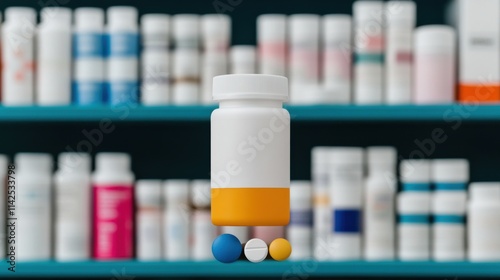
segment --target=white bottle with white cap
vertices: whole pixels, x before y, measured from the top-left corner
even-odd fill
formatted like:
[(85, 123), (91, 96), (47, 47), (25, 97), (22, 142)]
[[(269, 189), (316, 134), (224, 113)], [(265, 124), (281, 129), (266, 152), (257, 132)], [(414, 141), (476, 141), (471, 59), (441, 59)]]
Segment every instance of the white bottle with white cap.
[(476, 262), (496, 262), (500, 261), (500, 183), (496, 182), (494, 183), (472, 183), (470, 186), (470, 197), (467, 214), (468, 257), (469, 261)]
[(199, 95), (200, 87), (200, 55), (198, 50), (192, 49), (180, 49), (173, 50), (173, 68), (172, 103), (178, 105), (194, 105), (198, 103), (200, 99)]
[(200, 46), (200, 16), (195, 14), (178, 14), (173, 16), (172, 21), (173, 27), (172, 32), (175, 48), (186, 48), (190, 49), (199, 50)]
[(163, 259), (171, 261), (188, 260), (190, 256), (189, 244), (190, 228), (190, 220), (191, 212), (189, 208), (189, 180), (168, 180), (164, 182), (163, 189), (163, 193), (165, 204), (163, 215), (163, 224), (164, 228), (163, 232), (164, 240)]
[(169, 103), (170, 80), (170, 61), (169, 57), (170, 19), (169, 15), (163, 14), (146, 14), (141, 17), (141, 22), (142, 42), (143, 48), (141, 56), (141, 76), (142, 80), (141, 93), (141, 103), (144, 105), (164, 105)]
[(191, 183), (191, 203), (194, 208), (192, 215), (192, 243), (190, 249), (191, 253), (190, 255), (192, 260), (199, 261), (213, 260), (212, 248), (212, 244), (217, 235), (217, 228), (211, 223), (210, 209), (211, 189), (210, 180), (193, 180)]
[(468, 160), (464, 159), (437, 159), (432, 161), (432, 180), (434, 187), (436, 191), (466, 191), (467, 185), (469, 181), (469, 164)]
[(77, 8), (75, 11), (75, 21), (73, 39), (73, 54), (74, 64), (73, 72), (73, 103), (77, 105), (100, 105), (103, 103), (105, 74), (104, 65), (104, 11), (99, 8)]
[(213, 78), (220, 75), (228, 74), (228, 57), (227, 52), (206, 52), (203, 54), (202, 69), (201, 77), (202, 87), (202, 102), (205, 104), (210, 104), (214, 103), (212, 96)]
[(230, 44), (231, 34), (231, 19), (228, 15), (222, 14), (208, 14), (201, 16), (201, 25), (203, 44), (203, 48), (205, 52), (210, 52), (223, 53), (227, 52)]
[(16, 175), (16, 208), (17, 224), (16, 247), (17, 251), (16, 260), (21, 261), (46, 261), (51, 259), (52, 255), (52, 184), (52, 175), (53, 163), (51, 155), (47, 154), (23, 153), (15, 155)]
[(15, 106), (32, 105), (34, 102), (34, 41), (36, 30), (36, 13), (34, 9), (25, 7), (10, 7), (5, 10), (5, 21), (2, 27), (2, 82), (2, 103), (6, 106)]
[(256, 69), (257, 57), (256, 50), (254, 46), (240, 45), (236, 45), (231, 47), (230, 52), (230, 74), (256, 74)]
[(416, 4), (412, 1), (390, 1), (385, 4), (385, 12), (387, 21), (385, 33), (386, 35), (386, 54), (385, 56), (386, 70), (385, 82), (386, 92), (385, 100), (387, 104), (410, 104), (412, 100), (411, 95), (412, 90), (413, 44), (413, 32), (416, 22)]
[(257, 17), (257, 35), (259, 59), (258, 66), (259, 64), (259, 73), (264, 74), (286, 76), (287, 59), (286, 55), (287, 47), (287, 19), (286, 15), (278, 14), (265, 14)]
[(413, 101), (417, 104), (449, 104), (455, 102), (456, 76), (456, 32), (452, 27), (443, 25), (430, 25), (417, 28), (415, 32), (414, 53), (414, 92)]
[(161, 192), (162, 180), (138, 180), (136, 184), (136, 255), (138, 260), (143, 261), (158, 261), (162, 259), (161, 225), (162, 219), (162, 213)]
[(58, 169), (54, 176), (55, 192), (55, 257), (56, 261), (80, 261), (89, 260), (91, 255), (91, 191), (91, 158), (89, 154), (81, 153), (61, 153), (58, 158)]
[(361, 230), (362, 224), (362, 209), (364, 153), (363, 148), (347, 147), (337, 147), (331, 149), (330, 156), (330, 174), (329, 178), (330, 184), (330, 202), (333, 213), (333, 229), (331, 241), (334, 247), (332, 258), (334, 260), (360, 260), (362, 252), (361, 243), (362, 245), (362, 234)]
[(127, 6), (117, 6), (108, 8), (107, 13), (107, 34), (106, 38), (107, 70), (107, 86), (105, 99), (107, 103), (113, 106), (123, 104), (129, 106), (139, 102), (139, 41), (138, 12), (135, 7)]
[(430, 224), (431, 202), (431, 194), (427, 192), (402, 192), (398, 194), (397, 205), (397, 209), (399, 217), (398, 232), (398, 252), (399, 260), (406, 261), (425, 261), (430, 259)]
[(364, 225), (363, 229), (364, 243), (364, 259), (374, 261), (391, 260), (395, 259), (395, 196), (397, 189), (396, 167), (397, 163), (397, 150), (393, 147), (367, 147), (368, 177), (365, 184), (364, 205)]
[(13, 199), (7, 199), (6, 194), (14, 188), (6, 188), (7, 181), (8, 163), (8, 157), (4, 155), (0, 155), (0, 259), (4, 259), (7, 246), (6, 231), (7, 228), (6, 225), (7, 224), (5, 218), (7, 216), (5, 212), (7, 209), (7, 201), (11, 200)]
[(465, 219), (467, 196), (466, 191), (434, 191), (433, 198), (432, 208), (434, 220), (432, 231), (433, 259), (436, 261), (463, 261), (465, 258)]
[(431, 189), (430, 181), (431, 183), (431, 161), (427, 160), (418, 160), (405, 160), (401, 161), (399, 168), (400, 168), (400, 172), (402, 187), (402, 191), (410, 191), (429, 192)]
[(320, 18), (319, 15), (309, 14), (296, 14), (289, 17), (289, 71), (288, 76), (290, 79), (290, 100), (294, 103), (323, 103), (320, 97), (319, 82), (319, 67)]
[(69, 105), (71, 102), (71, 74), (72, 52), (72, 31), (71, 27), (72, 21), (72, 13), (70, 8), (50, 7), (41, 9), (41, 22), (38, 28), (37, 37), (37, 67), (36, 100), (38, 105), (46, 106), (61, 105)]
[(325, 101), (329, 103), (340, 104), (347, 104), (351, 103), (352, 64), (352, 19), (351, 15), (335, 14), (324, 15), (322, 19), (323, 52), (322, 57), (323, 62), (322, 66), (322, 76), (324, 89), (327, 94)]
[(289, 259), (294, 260), (309, 260), (312, 256), (312, 244), (313, 232), (312, 227), (313, 223), (312, 202), (312, 187), (310, 181), (292, 181), (290, 188), (290, 222), (287, 228), (287, 237), (293, 249)]
[(354, 104), (379, 104), (383, 103), (384, 55), (384, 34), (383, 9), (384, 5), (382, 1), (356, 1), (353, 6), (355, 35), (354, 43), (355, 51), (354, 76)]

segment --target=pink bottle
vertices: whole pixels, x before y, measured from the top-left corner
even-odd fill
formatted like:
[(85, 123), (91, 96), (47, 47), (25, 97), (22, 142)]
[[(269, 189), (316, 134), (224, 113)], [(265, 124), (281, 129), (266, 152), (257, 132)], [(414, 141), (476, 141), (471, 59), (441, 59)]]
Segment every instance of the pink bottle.
[(272, 241), (278, 238), (285, 238), (285, 227), (283, 226), (254, 226), (252, 230), (252, 237), (261, 239), (269, 245)]
[(134, 187), (133, 189), (134, 175), (130, 170), (131, 160), (129, 154), (117, 153), (100, 153), (96, 155), (96, 169), (93, 177), (93, 258), (100, 260), (129, 259), (133, 257), (133, 232), (134, 228), (133, 221), (133, 215)]
[(456, 80), (456, 37), (454, 29), (448, 26), (442, 25), (428, 25), (416, 29), (415, 34), (414, 63), (414, 103), (419, 104), (448, 104), (455, 102)]

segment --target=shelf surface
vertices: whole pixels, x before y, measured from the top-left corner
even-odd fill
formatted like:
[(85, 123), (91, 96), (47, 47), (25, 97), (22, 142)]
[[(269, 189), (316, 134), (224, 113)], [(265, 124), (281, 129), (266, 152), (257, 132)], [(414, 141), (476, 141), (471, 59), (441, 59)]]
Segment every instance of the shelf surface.
[(87, 262), (67, 263), (46, 262), (18, 263), (15, 273), (8, 271), (6, 262), (2, 261), (0, 267), (0, 278), (7, 276), (24, 277), (107, 277), (121, 279), (132, 279), (136, 277), (219, 277), (227, 276), (239, 277), (279, 277), (283, 279), (297, 279), (302, 276), (315, 277), (353, 276), (358, 277), (416, 277), (441, 277), (452, 279), (467, 277), (500, 278), (500, 263), (469, 263), (465, 262), (453, 263), (415, 262), (321, 262), (313, 261), (291, 262), (281, 262), (267, 261), (257, 264), (242, 261), (231, 264), (223, 264), (216, 262), (139, 262), (135, 261), (123, 262), (97, 262), (91, 261)]
[[(398, 106), (385, 106), (381, 105), (373, 106), (336, 105), (286, 106), (290, 113), (293, 121), (441, 121), (453, 123), (459, 120), (464, 121), (473, 120), (486, 121), (500, 121), (500, 105), (483, 105), (479, 106), (459, 104), (443, 105), (421, 106), (412, 105)], [(121, 122), (150, 121), (209, 121), (211, 113), (217, 106), (169, 106), (147, 107), (143, 106), (131, 107), (82, 107), (67, 106), (63, 107), (0, 107), (0, 121), (23, 122), (53, 122), (98, 121), (106, 119)]]

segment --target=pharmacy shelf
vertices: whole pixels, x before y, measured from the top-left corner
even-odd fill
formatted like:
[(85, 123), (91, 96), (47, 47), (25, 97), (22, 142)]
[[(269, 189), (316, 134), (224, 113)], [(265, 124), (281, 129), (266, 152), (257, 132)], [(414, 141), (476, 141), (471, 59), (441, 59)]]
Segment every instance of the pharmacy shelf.
[[(293, 121), (443, 121), (454, 122), (458, 119), (462, 121), (500, 121), (500, 105), (490, 105), (472, 106), (456, 104), (452, 105), (418, 106), (411, 105), (403, 106), (359, 106), (347, 105), (287, 106)], [(179, 122), (186, 121), (208, 121), (215, 106), (169, 106), (147, 107), (142, 106), (134, 107), (78, 107), (68, 106), (66, 107), (0, 107), (0, 122), (92, 122), (107, 119), (118, 122), (127, 122), (156, 121), (160, 122), (169, 121)]]
[(52, 278), (71, 277), (104, 277), (120, 279), (132, 279), (136, 277), (266, 277), (279, 277), (283, 279), (297, 279), (307, 275), (308, 279), (314, 277), (441, 277), (449, 279), (455, 279), (464, 277), (485, 278), (500, 278), (500, 263), (444, 263), (424, 262), (420, 263), (404, 262), (385, 262), (379, 263), (357, 262), (318, 262), (314, 261), (292, 262), (280, 262), (268, 261), (257, 264), (242, 261), (231, 264), (223, 264), (216, 262), (152, 262), (154, 263), (132, 261), (128, 262), (89, 262), (67, 263), (46, 262), (28, 263), (17, 263), (16, 273), (8, 272), (6, 262), (2, 261), (0, 268), (0, 278), (7, 276), (26, 277), (48, 277)]

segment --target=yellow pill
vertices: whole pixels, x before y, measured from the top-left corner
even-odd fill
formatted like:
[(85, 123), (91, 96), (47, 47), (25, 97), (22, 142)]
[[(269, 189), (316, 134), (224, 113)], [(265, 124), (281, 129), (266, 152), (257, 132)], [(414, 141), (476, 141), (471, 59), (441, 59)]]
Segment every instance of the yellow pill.
[(292, 248), (290, 242), (283, 238), (278, 238), (271, 242), (270, 246), (269, 247), (269, 252), (272, 258), (277, 261), (283, 261), (287, 259), (290, 255), (292, 251)]

